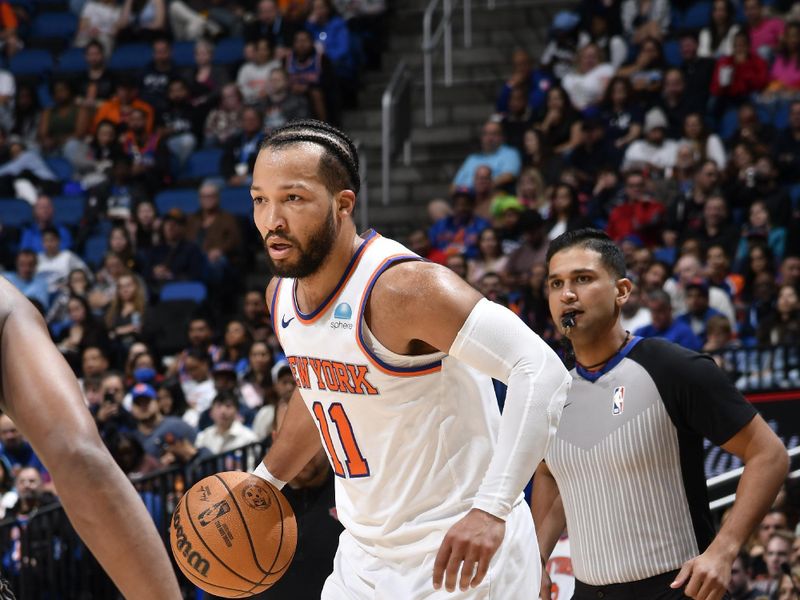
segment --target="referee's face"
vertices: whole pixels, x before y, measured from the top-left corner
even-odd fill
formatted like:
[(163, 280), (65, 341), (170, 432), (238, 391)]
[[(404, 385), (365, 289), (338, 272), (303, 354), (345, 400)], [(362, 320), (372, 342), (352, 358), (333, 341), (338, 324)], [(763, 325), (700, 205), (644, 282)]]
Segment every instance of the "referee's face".
[(621, 305), (626, 301), (630, 291), (630, 283), (625, 280), (618, 280), (604, 267), (599, 253), (585, 248), (571, 247), (556, 253), (550, 260), (547, 283), (549, 308), (554, 321), (561, 331), (566, 332), (561, 324), (564, 317), (573, 317), (575, 325), (570, 328), (568, 335), (573, 342), (591, 343), (605, 335), (616, 323)]

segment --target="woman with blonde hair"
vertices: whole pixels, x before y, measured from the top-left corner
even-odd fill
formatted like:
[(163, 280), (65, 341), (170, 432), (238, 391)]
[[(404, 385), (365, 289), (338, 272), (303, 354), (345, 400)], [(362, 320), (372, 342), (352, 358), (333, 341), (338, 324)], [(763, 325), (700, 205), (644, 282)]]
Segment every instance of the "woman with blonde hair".
[(143, 284), (134, 274), (128, 272), (120, 277), (117, 283), (116, 293), (106, 313), (106, 324), (108, 328), (109, 336), (114, 342), (119, 357), (125, 357), (130, 346), (138, 340), (142, 327), (142, 322), (146, 305), (146, 296)]

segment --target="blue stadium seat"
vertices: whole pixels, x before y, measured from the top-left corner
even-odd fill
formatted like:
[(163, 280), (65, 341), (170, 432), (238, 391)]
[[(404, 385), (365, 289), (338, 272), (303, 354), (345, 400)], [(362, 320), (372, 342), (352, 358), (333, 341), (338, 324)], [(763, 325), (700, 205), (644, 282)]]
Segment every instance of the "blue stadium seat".
[(59, 56), (57, 70), (62, 73), (69, 73), (84, 72), (88, 69), (84, 55), (85, 49), (73, 47), (66, 50)]
[(45, 161), (48, 166), (59, 179), (65, 182), (71, 180), (73, 175), (73, 168), (71, 163), (63, 157), (48, 157)]
[(41, 81), (36, 88), (37, 96), (41, 108), (51, 108), (54, 104), (50, 88), (50, 83), (47, 81)]
[(242, 38), (225, 38), (218, 41), (215, 47), (213, 58), (214, 64), (228, 65), (232, 65), (240, 62), (244, 60), (244, 42)]
[(681, 29), (685, 29), (698, 30), (710, 24), (711, 19), (712, 1), (702, 1), (693, 3), (685, 12), (681, 21)]
[(220, 190), (220, 208), (238, 216), (251, 217), (253, 208), (252, 199), (249, 188), (245, 186), (239, 186), (235, 187), (225, 187)]
[(789, 192), (790, 196), (793, 210), (800, 208), (800, 183), (790, 185)]
[(84, 246), (83, 257), (86, 262), (95, 269), (101, 266), (104, 257), (108, 248), (108, 236), (105, 234), (96, 234), (87, 239)]
[(53, 199), (55, 215), (57, 222), (67, 226), (77, 226), (80, 222), (84, 213), (84, 199), (79, 196), (60, 196)]
[(119, 46), (114, 50), (108, 64), (109, 71), (127, 71), (144, 69), (152, 58), (152, 50), (151, 46), (141, 43), (133, 43)]
[(16, 76), (45, 76), (53, 69), (53, 60), (51, 54), (47, 51), (39, 49), (23, 49), (12, 57), (9, 62), (9, 70)]
[(787, 101), (781, 101), (776, 107), (771, 120), (773, 126), (778, 130), (782, 130), (787, 128), (789, 124), (790, 103)]
[(719, 127), (719, 133), (723, 140), (727, 140), (731, 138), (737, 130), (739, 125), (738, 120), (738, 112), (736, 108), (729, 108), (723, 115)]
[(172, 53), (173, 62), (176, 67), (195, 67), (194, 50), (195, 42), (191, 41), (178, 41), (173, 44)]
[(204, 301), (207, 295), (207, 291), (206, 287), (202, 282), (192, 281), (183, 281), (181, 282), (172, 282), (164, 284), (161, 291), (159, 299), (163, 302), (178, 300), (188, 300), (200, 303)]
[(36, 38), (57, 38), (67, 40), (73, 38), (77, 29), (78, 21), (76, 16), (69, 12), (45, 12), (36, 16), (31, 25), (30, 36)]
[(178, 208), (187, 214), (191, 214), (199, 210), (199, 203), (197, 191), (193, 189), (175, 189), (159, 192), (155, 197), (155, 202), (158, 213), (162, 215), (166, 214), (171, 208)]
[(180, 178), (185, 180), (190, 179), (201, 179), (209, 177), (214, 177), (219, 175), (220, 162), (222, 155), (222, 149), (202, 149), (192, 153), (184, 166)]
[(0, 224), (11, 227), (20, 227), (31, 221), (32, 217), (32, 206), (23, 200), (15, 198), (0, 198)]
[(664, 55), (667, 62), (670, 66), (679, 67), (682, 63), (682, 58), (680, 50), (680, 44), (679, 40), (669, 40), (664, 43), (663, 48)]

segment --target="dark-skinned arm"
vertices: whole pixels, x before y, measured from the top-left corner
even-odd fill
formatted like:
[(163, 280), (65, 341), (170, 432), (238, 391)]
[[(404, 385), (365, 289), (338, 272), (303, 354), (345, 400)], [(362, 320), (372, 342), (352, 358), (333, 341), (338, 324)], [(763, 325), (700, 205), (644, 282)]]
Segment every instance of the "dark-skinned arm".
[(29, 301), (4, 279), (0, 278), (0, 370), (3, 408), (30, 442), (51, 475), (66, 513), (76, 530), (125, 597), (130, 599), (149, 598), (161, 600), (175, 600), (181, 597), (175, 576), (164, 545), (143, 503), (131, 483), (117, 465), (101, 441), (94, 422), (86, 407), (76, 379), (66, 362), (51, 341), (43, 319)]

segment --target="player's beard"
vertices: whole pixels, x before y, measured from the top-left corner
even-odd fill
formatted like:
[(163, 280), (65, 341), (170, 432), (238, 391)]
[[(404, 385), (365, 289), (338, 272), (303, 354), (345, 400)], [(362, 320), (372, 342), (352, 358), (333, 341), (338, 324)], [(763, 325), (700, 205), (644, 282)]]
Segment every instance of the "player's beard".
[(299, 279), (310, 276), (317, 272), (330, 253), (336, 238), (337, 230), (332, 207), (330, 207), (326, 218), (317, 230), (313, 232), (304, 247), (296, 238), (285, 235), (272, 235), (292, 243), (300, 253), (300, 257), (294, 264), (284, 263), (280, 265), (273, 261), (269, 253), (268, 238), (263, 241), (268, 265), (272, 273), (277, 277)]

